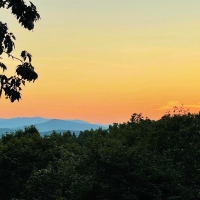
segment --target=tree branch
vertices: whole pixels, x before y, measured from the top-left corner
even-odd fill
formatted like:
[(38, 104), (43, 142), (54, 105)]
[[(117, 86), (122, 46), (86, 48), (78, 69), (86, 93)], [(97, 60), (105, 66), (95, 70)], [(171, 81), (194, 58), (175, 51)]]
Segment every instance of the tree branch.
[(23, 64), (24, 62), (24, 61), (8, 53), (4, 51), (2, 51), (8, 55), (8, 57), (12, 57), (13, 61), (15, 59), (21, 61)]

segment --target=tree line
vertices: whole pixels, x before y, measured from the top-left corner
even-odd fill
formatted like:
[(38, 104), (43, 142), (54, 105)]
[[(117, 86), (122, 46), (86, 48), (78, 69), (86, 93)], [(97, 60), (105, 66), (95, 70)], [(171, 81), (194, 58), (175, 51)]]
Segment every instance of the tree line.
[(77, 136), (70, 132), (60, 133), (53, 131), (51, 135), (41, 136), (37, 129), (33, 126), (27, 127), (23, 130), (18, 130), (12, 133), (3, 134), (0, 140), (0, 199), (9, 200), (55, 200), (111, 200), (115, 199), (128, 200), (193, 199), (200, 199), (200, 132), (200, 114), (195, 114), (187, 113), (174, 115), (168, 114), (163, 116), (158, 120), (151, 120), (148, 118), (143, 118), (141, 114), (133, 114), (128, 122), (110, 125), (108, 129), (87, 130), (82, 132)]

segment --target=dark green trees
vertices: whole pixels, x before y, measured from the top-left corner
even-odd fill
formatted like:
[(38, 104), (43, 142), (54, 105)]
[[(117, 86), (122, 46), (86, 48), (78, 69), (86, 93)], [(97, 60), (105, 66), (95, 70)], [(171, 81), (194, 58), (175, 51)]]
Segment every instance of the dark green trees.
[[(0, 74), (0, 97), (3, 91), (6, 98), (13, 102), (21, 98), (21, 84), (25, 85), (25, 81), (35, 81), (38, 77), (37, 73), (34, 70), (34, 68), (31, 63), (32, 57), (29, 53), (25, 50), (21, 52), (21, 59), (15, 57), (11, 54), (14, 48), (15, 48), (14, 41), (16, 39), (13, 33), (8, 31), (8, 27), (6, 23), (0, 22), (0, 55), (7, 54), (10, 58), (19, 60), (22, 63), (16, 67), (16, 75), (8, 77), (4, 74)], [(26, 5), (23, 0), (0, 0), (0, 8), (10, 9), (12, 14), (13, 14), (21, 25), (28, 30), (32, 30), (36, 21), (40, 19), (40, 16), (37, 11), (36, 8), (32, 2), (30, 2), (30, 5)], [(4, 72), (7, 68), (4, 63), (0, 62), (0, 66)]]
[(12, 199), (43, 200), (111, 200), (115, 199), (126, 200), (152, 200), (185, 199), (200, 199), (200, 175), (199, 171), (200, 161), (200, 114), (192, 114), (188, 113), (183, 115), (165, 115), (161, 119), (154, 121), (137, 114), (132, 115), (131, 119), (128, 123), (110, 125), (108, 129), (89, 130), (82, 132), (77, 136), (68, 132), (61, 134), (54, 131), (51, 135), (42, 137), (40, 135), (35, 127), (27, 127), (24, 131), (19, 130), (14, 133), (3, 135), (0, 140), (0, 199), (8, 200)]

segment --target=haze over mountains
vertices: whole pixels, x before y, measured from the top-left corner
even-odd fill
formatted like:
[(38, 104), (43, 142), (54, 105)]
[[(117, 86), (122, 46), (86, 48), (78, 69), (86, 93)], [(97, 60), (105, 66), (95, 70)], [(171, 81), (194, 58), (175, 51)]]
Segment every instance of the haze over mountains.
[(32, 117), (30, 118), (26, 117), (22, 117), (20, 118), (0, 119), (0, 134), (4, 134), (7, 132), (12, 132), (19, 129), (24, 129), (24, 127), (34, 125), (38, 130), (41, 134), (48, 134), (52, 132), (54, 130), (58, 132), (63, 132), (68, 130), (72, 132), (78, 133), (81, 131), (93, 129), (97, 129), (100, 127), (105, 128), (109, 127), (107, 125), (91, 124), (91, 123), (80, 120), (67, 120), (55, 119), (36, 117)]

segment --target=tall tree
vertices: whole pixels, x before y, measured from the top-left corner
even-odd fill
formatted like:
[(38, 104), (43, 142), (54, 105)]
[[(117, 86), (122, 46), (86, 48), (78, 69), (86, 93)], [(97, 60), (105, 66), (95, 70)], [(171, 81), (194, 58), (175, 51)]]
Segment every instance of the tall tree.
[[(21, 84), (25, 85), (25, 81), (34, 81), (38, 78), (38, 74), (34, 70), (34, 68), (31, 63), (32, 59), (32, 55), (24, 50), (21, 53), (21, 58), (14, 57), (11, 53), (15, 47), (14, 40), (16, 39), (13, 33), (9, 32), (7, 24), (0, 21), (0, 55), (7, 54), (9, 58), (16, 59), (20, 62), (16, 69), (16, 75), (9, 77), (7, 77), (4, 73), (0, 74), (0, 97), (3, 91), (5, 95), (6, 99), (10, 99), (11, 102), (21, 99)], [(21, 25), (25, 28), (29, 30), (33, 30), (35, 22), (41, 18), (37, 11), (36, 7), (31, 1), (29, 6), (22, 0), (0, 0), (0, 8), (10, 9), (12, 14), (13, 14)], [(7, 68), (4, 63), (0, 62), (0, 66), (4, 72)]]

